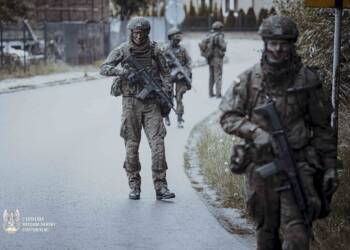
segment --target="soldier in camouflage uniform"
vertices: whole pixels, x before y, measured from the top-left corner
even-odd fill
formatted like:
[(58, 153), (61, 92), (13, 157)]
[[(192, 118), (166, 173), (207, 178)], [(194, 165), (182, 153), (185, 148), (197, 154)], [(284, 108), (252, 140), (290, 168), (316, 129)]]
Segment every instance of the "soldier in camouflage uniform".
[[(178, 71), (178, 67), (173, 56), (175, 56), (178, 62), (182, 67), (187, 75), (187, 76), (191, 81), (191, 59), (188, 54), (185, 48), (180, 45), (182, 38), (182, 32), (178, 28), (174, 27), (175, 28), (170, 29), (168, 33), (169, 44), (166, 47), (164, 52), (169, 66), (172, 71), (176, 73), (172, 74), (172, 81), (175, 85), (176, 106), (178, 127), (183, 129), (183, 116), (184, 112), (183, 97), (186, 91), (191, 89), (191, 82), (188, 82), (182, 73)], [(170, 125), (169, 115), (166, 118), (166, 124)]]
[(222, 78), (223, 59), (225, 55), (226, 49), (226, 43), (224, 39), (224, 35), (222, 32), (223, 24), (218, 21), (213, 23), (212, 28), (212, 32), (204, 40), (208, 42), (207, 48), (208, 52), (206, 56), (209, 67), (209, 96), (213, 98), (214, 94), (213, 89), (215, 84), (215, 94), (217, 98), (221, 98)]
[[(137, 76), (134, 69), (123, 60), (127, 57), (132, 56), (163, 86), (165, 91), (172, 95), (172, 91), (169, 73), (169, 68), (163, 55), (160, 49), (156, 43), (149, 40), (150, 24), (148, 20), (142, 17), (136, 17), (129, 21), (128, 27), (130, 34), (129, 42), (121, 45), (112, 51), (100, 69), (100, 74), (107, 76), (117, 76), (118, 90), (123, 97), (122, 101), (123, 105), (122, 122), (120, 135), (124, 138), (126, 149), (126, 157), (124, 165), (128, 178), (131, 191), (130, 190), (129, 199), (140, 199), (140, 194), (141, 178), (139, 173), (141, 169), (138, 150), (141, 138), (141, 131), (143, 127), (152, 152), (152, 175), (157, 199), (165, 199), (174, 198), (175, 194), (170, 192), (167, 186), (166, 175), (167, 165), (165, 157), (164, 139), (166, 134), (166, 129), (164, 125), (160, 107), (156, 93), (151, 93), (144, 101), (140, 100), (135, 97), (144, 88), (144, 83)], [(121, 68), (116, 67), (121, 63)]]
[(255, 169), (262, 165), (271, 162), (276, 156), (274, 142), (271, 136), (271, 129), (264, 118), (252, 111), (256, 107), (274, 101), (289, 141), (306, 198), (310, 221), (326, 216), (323, 197), (329, 201), (337, 186), (336, 163), (336, 140), (334, 131), (330, 126), (330, 119), (331, 109), (329, 101), (325, 96), (317, 73), (312, 69), (303, 65), (300, 58), (296, 53), (294, 45), (298, 36), (297, 25), (290, 19), (283, 16), (271, 16), (262, 23), (259, 32), (263, 39), (265, 46), (260, 63), (242, 73), (228, 90), (220, 104), (221, 114), (220, 123), (226, 133), (238, 136), (245, 140), (246, 145), (250, 145), (240, 156), (245, 159), (240, 171), (246, 174), (246, 192), (247, 208), (255, 220), (257, 227), (257, 249), (262, 250), (282, 249), (287, 250), (309, 250), (310, 234), (307, 230), (285, 174), (281, 172), (265, 179), (258, 175)]

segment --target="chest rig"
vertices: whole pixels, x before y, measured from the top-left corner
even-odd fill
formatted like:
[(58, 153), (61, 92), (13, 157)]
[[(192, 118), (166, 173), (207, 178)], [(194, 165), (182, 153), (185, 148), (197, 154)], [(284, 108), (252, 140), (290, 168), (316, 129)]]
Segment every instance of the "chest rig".
[(265, 119), (254, 113), (254, 108), (258, 106), (263, 105), (273, 100), (279, 113), (283, 125), (286, 129), (292, 147), (300, 148), (307, 144), (312, 135), (312, 129), (308, 123), (308, 109), (310, 92), (321, 86), (316, 74), (307, 67), (302, 67), (297, 74), (290, 79), (287, 79), (279, 85), (278, 84), (272, 87), (267, 85), (263, 77), (263, 74), (260, 65), (256, 65), (248, 76), (247, 83), (247, 115), (249, 119), (267, 131), (270, 130)]
[[(151, 74), (155, 80), (160, 79), (159, 73), (157, 69), (157, 62), (155, 52), (156, 43), (152, 42), (149, 50), (145, 51), (145, 53), (134, 53), (131, 47), (127, 44), (122, 47), (123, 58), (126, 58), (132, 55), (134, 59), (143, 66), (147, 73)], [(141, 78), (136, 81), (138, 82), (131, 82), (125, 79), (121, 87), (122, 89), (123, 96), (134, 96), (141, 92), (144, 87), (144, 83)], [(129, 64), (122, 61), (121, 63), (122, 67), (127, 73), (129, 71), (132, 72), (136, 70)]]

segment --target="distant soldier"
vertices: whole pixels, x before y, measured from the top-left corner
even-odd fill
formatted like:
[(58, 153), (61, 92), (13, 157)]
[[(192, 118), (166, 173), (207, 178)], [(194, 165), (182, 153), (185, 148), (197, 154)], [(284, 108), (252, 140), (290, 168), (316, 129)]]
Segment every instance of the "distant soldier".
[[(123, 95), (123, 107), (121, 131), (120, 134), (125, 139), (126, 153), (126, 157), (124, 165), (128, 178), (131, 191), (130, 190), (129, 199), (140, 199), (141, 185), (141, 177), (139, 173), (141, 169), (138, 150), (141, 138), (141, 130), (144, 129), (146, 135), (151, 149), (152, 157), (152, 174), (157, 200), (164, 199), (174, 198), (175, 194), (169, 191), (166, 179), (167, 164), (165, 154), (164, 139), (166, 135), (166, 129), (163, 122), (163, 117), (167, 115), (170, 110), (161, 100), (160, 93), (166, 92), (168, 97), (172, 95), (172, 85), (170, 79), (170, 71), (162, 52), (156, 43), (149, 40), (150, 22), (146, 19), (142, 17), (135, 17), (128, 23), (128, 28), (131, 32), (130, 37), (128, 42), (121, 45), (112, 51), (100, 69), (100, 74), (107, 76), (117, 76), (112, 88), (113, 95)], [(149, 91), (150, 88), (149, 83), (154, 83), (155, 80), (157, 85), (162, 87), (154, 91)], [(116, 67), (121, 63), (121, 69)]]
[(257, 250), (264, 250), (282, 249), (287, 250), (308, 250), (310, 240), (312, 236), (312, 221), (318, 218), (322, 218), (328, 215), (331, 198), (337, 187), (338, 183), (336, 171), (337, 157), (337, 149), (335, 132), (330, 125), (331, 108), (329, 100), (325, 95), (318, 74), (315, 70), (304, 65), (296, 52), (295, 46), (298, 36), (297, 26), (290, 18), (282, 16), (271, 16), (263, 21), (259, 32), (264, 42), (264, 49), (261, 62), (242, 73), (227, 91), (220, 104), (221, 114), (220, 123), (226, 133), (238, 136), (245, 140), (245, 145), (234, 145), (233, 153), (231, 159), (231, 170), (235, 173), (245, 173), (247, 185), (246, 199), (248, 211), (256, 221), (257, 239)]
[(213, 22), (211, 33), (204, 39), (202, 41), (199, 45), (201, 52), (202, 56), (206, 58), (209, 65), (209, 97), (213, 97), (214, 95), (213, 89), (215, 84), (216, 90), (215, 94), (217, 98), (221, 98), (222, 79), (222, 75), (223, 59), (225, 55), (226, 49), (226, 43), (224, 39), (224, 35), (222, 32), (223, 25), (220, 21)]
[(48, 57), (48, 61), (56, 63), (57, 61), (62, 59), (57, 44), (54, 40), (50, 40), (48, 46), (48, 53), (47, 51)]
[[(175, 85), (176, 108), (177, 114), (177, 120), (179, 128), (183, 128), (183, 116), (184, 112), (183, 97), (186, 91), (191, 89), (192, 74), (191, 71), (191, 60), (185, 48), (180, 45), (182, 38), (182, 32), (178, 28), (174, 27), (175, 28), (170, 29), (168, 33), (169, 44), (166, 47), (164, 53), (168, 63), (171, 70), (172, 81)], [(170, 120), (168, 115), (165, 120), (167, 125), (170, 126)]]

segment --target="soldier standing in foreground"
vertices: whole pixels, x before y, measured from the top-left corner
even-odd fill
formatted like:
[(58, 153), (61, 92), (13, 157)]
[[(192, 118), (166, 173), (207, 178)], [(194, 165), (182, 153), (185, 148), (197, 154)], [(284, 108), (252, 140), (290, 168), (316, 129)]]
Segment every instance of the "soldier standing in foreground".
[(313, 220), (327, 216), (330, 211), (329, 207), (332, 195), (336, 190), (338, 183), (336, 172), (336, 160), (337, 148), (334, 131), (330, 126), (331, 107), (329, 101), (325, 96), (317, 72), (303, 65), (294, 45), (298, 37), (297, 25), (289, 18), (282, 16), (271, 16), (262, 23), (259, 32), (263, 39), (265, 47), (262, 56), (261, 62), (243, 73), (239, 77), (228, 90), (220, 104), (221, 114), (220, 123), (226, 133), (238, 136), (245, 140), (245, 145), (234, 145), (231, 161), (231, 170), (235, 173), (245, 173), (247, 185), (246, 196), (248, 212), (252, 215), (256, 222), (257, 228), (257, 249), (262, 250), (282, 249), (287, 250), (308, 250), (312, 231), (311, 225)]
[(212, 26), (212, 32), (204, 39), (202, 41), (199, 45), (201, 52), (202, 56), (206, 58), (209, 65), (209, 97), (213, 97), (214, 95), (213, 89), (215, 84), (215, 94), (217, 98), (221, 98), (222, 78), (223, 59), (225, 55), (226, 49), (226, 43), (224, 39), (224, 35), (222, 32), (223, 24), (219, 21), (215, 21)]
[[(169, 30), (168, 35), (169, 43), (165, 49), (164, 53), (169, 66), (171, 70), (172, 81), (175, 85), (176, 108), (177, 114), (177, 120), (179, 128), (183, 128), (183, 116), (184, 112), (183, 97), (186, 91), (191, 89), (192, 74), (191, 71), (191, 60), (185, 48), (180, 45), (182, 38), (182, 32), (177, 28), (175, 27)], [(169, 126), (171, 122), (168, 115), (165, 120), (166, 124)]]
[[(129, 42), (121, 45), (112, 51), (100, 69), (100, 74), (107, 76), (116, 76), (114, 91), (116, 96), (123, 95), (123, 105), (122, 122), (120, 135), (124, 138), (126, 149), (126, 158), (124, 164), (131, 190), (129, 196), (130, 199), (140, 199), (141, 185), (141, 177), (139, 173), (141, 168), (138, 151), (141, 138), (141, 131), (143, 127), (151, 149), (152, 155), (152, 175), (157, 199), (165, 199), (174, 198), (175, 194), (170, 192), (167, 185), (166, 176), (167, 165), (165, 155), (164, 139), (166, 134), (166, 129), (163, 123), (163, 117), (169, 113), (170, 109), (165, 111), (159, 100), (159, 95), (153, 91), (148, 94), (145, 98), (139, 98), (146, 88), (146, 79), (141, 77), (143, 71), (154, 79), (170, 97), (172, 95), (172, 91), (169, 73), (169, 68), (163, 55), (160, 49), (156, 43), (149, 40), (150, 24), (148, 20), (142, 17), (135, 17), (129, 21), (128, 27), (130, 34)], [(141, 67), (141, 71), (130, 62), (133, 60)], [(121, 63), (121, 68), (116, 67)]]

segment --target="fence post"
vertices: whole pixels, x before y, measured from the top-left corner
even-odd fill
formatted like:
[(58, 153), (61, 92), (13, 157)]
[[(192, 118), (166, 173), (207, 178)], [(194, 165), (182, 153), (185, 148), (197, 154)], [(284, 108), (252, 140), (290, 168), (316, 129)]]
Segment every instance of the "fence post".
[(45, 20), (44, 25), (44, 56), (45, 64), (47, 64), (47, 24)]
[(1, 67), (3, 67), (3, 61), (4, 53), (3, 38), (3, 24), (0, 20), (0, 41), (1, 45), (0, 43), (1, 49)]
[(26, 73), (26, 56), (25, 52), (26, 38), (26, 30), (24, 20), (22, 24), (23, 24), (23, 59), (24, 73)]

